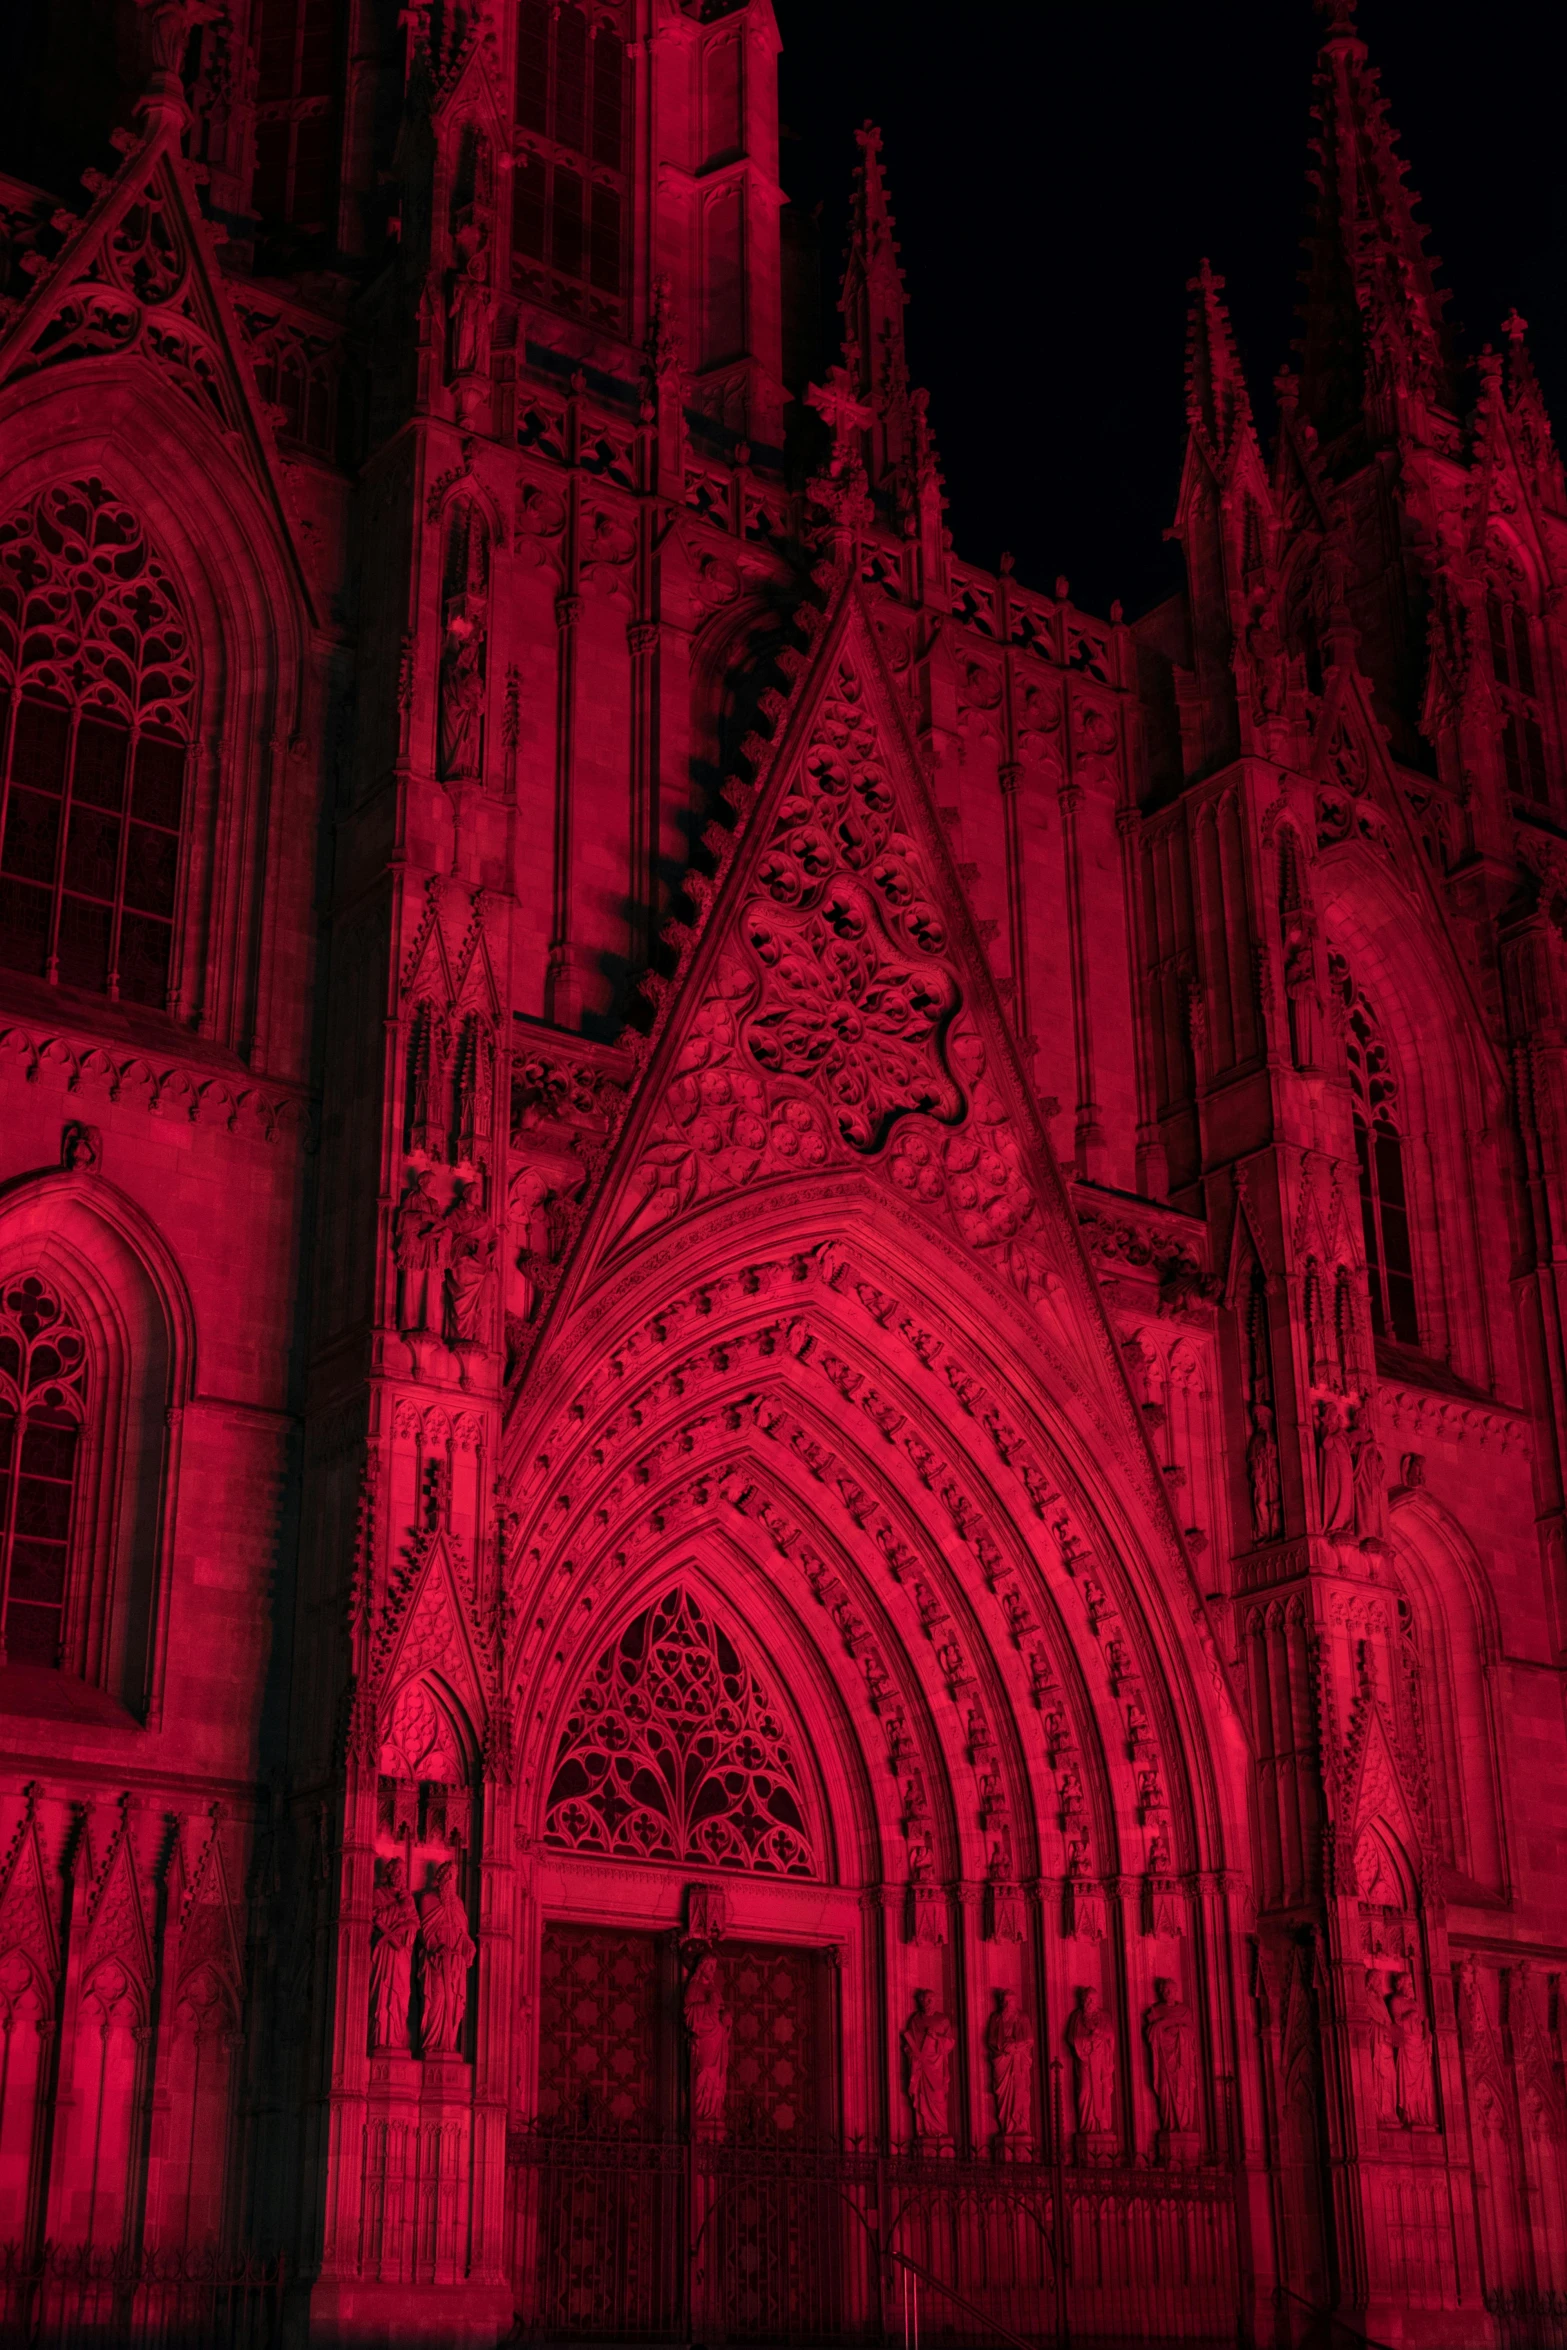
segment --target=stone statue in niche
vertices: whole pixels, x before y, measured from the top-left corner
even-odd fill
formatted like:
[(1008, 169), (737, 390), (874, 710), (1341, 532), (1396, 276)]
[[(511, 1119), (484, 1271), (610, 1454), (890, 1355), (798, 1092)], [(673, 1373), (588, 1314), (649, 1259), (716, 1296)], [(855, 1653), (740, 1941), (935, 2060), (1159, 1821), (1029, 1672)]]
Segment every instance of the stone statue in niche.
[(1431, 2037), (1414, 1986), (1413, 1976), (1408, 1971), (1395, 1974), (1386, 2008), (1391, 2019), (1399, 2117), (1409, 2128), (1429, 2128), (1435, 2125)]
[(399, 1276), (398, 1327), (407, 1334), (428, 1330), (432, 1310), (439, 1311), (442, 1279), (449, 1243), (445, 1221), (431, 1191), (432, 1178), (428, 1169), (418, 1169), (413, 1174), (395, 1212), (393, 1224), (393, 1253)]
[(1245, 648), (1251, 671), (1251, 699), (1254, 718), (1260, 724), (1279, 716), (1284, 709), (1286, 684), (1283, 641), (1270, 609), (1266, 591), (1258, 590), (1253, 593), (1250, 620), (1245, 633)]
[(1098, 1943), (1105, 1938), (1106, 1916), (1102, 1893), (1091, 1872), (1091, 1864), (1086, 1836), (1076, 1836), (1071, 1840), (1064, 1898), (1064, 1925), (1068, 1937)]
[(720, 2133), (725, 2121), (732, 2014), (721, 1996), (718, 1959), (711, 1952), (700, 1959), (688, 1983), (683, 2002), (683, 2016), (690, 2043), (692, 2119), (697, 2129), (706, 2134)]
[(454, 1346), (483, 1346), (486, 1342), (486, 1309), (495, 1252), (494, 1233), (473, 1184), (465, 1185), (446, 1213), (448, 1254), (444, 1325), (447, 1342)]
[(1316, 983), (1314, 943), (1310, 927), (1297, 915), (1290, 917), (1285, 931), (1283, 984), (1287, 1003), (1292, 1055), (1296, 1068), (1304, 1073), (1317, 1070), (1322, 1064), (1321, 1034), (1322, 1024), (1321, 1002)]
[(998, 2126), (1004, 2140), (1030, 2139), (1032, 2124), (1032, 2084), (1035, 2053), (1035, 2030), (1015, 1991), (1001, 1991), (997, 2009), (988, 2022), (986, 2037)]
[(1272, 1406), (1258, 1399), (1251, 1407), (1251, 1431), (1246, 1448), (1246, 1464), (1250, 1491), (1254, 1538), (1260, 1542), (1276, 1539), (1281, 1531), (1281, 1499), (1279, 1461)]
[(938, 2143), (949, 2141), (949, 2072), (956, 2037), (950, 2019), (937, 2007), (935, 1992), (923, 1987), (915, 1993), (915, 2009), (900, 2035), (907, 2063), (907, 2091), (918, 2139)]
[(1107, 2139), (1113, 2144), (1115, 2033), (1111, 2020), (1091, 1984), (1077, 1987), (1076, 2004), (1063, 2034), (1074, 2059), (1077, 2125), (1088, 2159), (1105, 2159)]
[(458, 232), (459, 265), (454, 269), (448, 301), (448, 355), (451, 379), (485, 374), (489, 368), (492, 308), (486, 234), (481, 224), (471, 222)]
[(1385, 1997), (1378, 1972), (1371, 1968), (1366, 1975), (1366, 1989), (1373, 2030), (1372, 2049), (1373, 2084), (1377, 2118), (1384, 2125), (1397, 2126), (1399, 2119), (1398, 2080), (1394, 2041)]
[(1323, 1533), (1330, 1535), (1350, 1533), (1355, 1517), (1354, 1467), (1350, 1444), (1337, 1403), (1323, 1398), (1317, 1405), (1317, 1432)]
[(420, 1898), (419, 1948), (423, 1999), (422, 2054), (426, 2056), (456, 2055), (467, 2003), (468, 1977), (477, 1950), (456, 1885), (456, 1863), (448, 1861), (436, 1865), (432, 1889)]
[(1363, 1401), (1352, 1407), (1347, 1440), (1351, 1451), (1355, 1533), (1364, 1551), (1385, 1552), (1389, 1549), (1386, 1483), (1383, 1453), (1370, 1422), (1367, 1407)]
[(484, 634), (481, 620), (467, 608), (467, 598), (458, 599), (449, 614), (441, 657), (438, 741), (439, 776), (442, 782), (477, 779), (481, 764)]
[(1160, 1977), (1155, 1982), (1156, 1999), (1144, 2016), (1144, 2032), (1149, 2050), (1153, 2089), (1160, 2130), (1167, 2153), (1188, 2153), (1188, 2148), (1181, 2143), (1195, 2135), (1197, 2090), (1196, 2033), (1191, 2007), (1178, 1997), (1178, 1987), (1172, 1978)]
[(418, 1914), (407, 1887), (405, 1863), (396, 1856), (383, 1864), (384, 1873), (374, 1892), (370, 1978), (372, 2045), (376, 2050), (408, 2051), (413, 1949), (418, 1927)]

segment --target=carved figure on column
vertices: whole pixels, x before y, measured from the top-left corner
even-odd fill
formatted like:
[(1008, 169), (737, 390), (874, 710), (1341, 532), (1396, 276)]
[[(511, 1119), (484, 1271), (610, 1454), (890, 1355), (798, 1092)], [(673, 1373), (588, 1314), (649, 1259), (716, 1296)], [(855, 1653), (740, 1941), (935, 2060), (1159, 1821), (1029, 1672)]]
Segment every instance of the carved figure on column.
[(489, 286), (487, 239), (482, 225), (472, 223), (459, 232), (458, 243), (461, 259), (453, 274), (448, 303), (448, 350), (451, 379), (485, 374), (489, 368), (492, 301)]
[(1352, 1452), (1337, 1403), (1323, 1398), (1317, 1405), (1317, 1432), (1323, 1533), (1331, 1535), (1352, 1531), (1355, 1515), (1355, 1482)]
[(956, 2036), (950, 2020), (936, 2005), (935, 1992), (923, 1987), (915, 1993), (915, 2009), (901, 2035), (908, 2068), (907, 2091), (917, 2135), (921, 2140), (940, 2142), (949, 2140), (949, 2071)]
[(413, 1950), (418, 1927), (417, 1911), (407, 1887), (405, 1863), (397, 1856), (384, 1863), (384, 1877), (375, 1890), (373, 1903), (370, 1996), (373, 2048), (406, 2052), (410, 2045), (409, 2027)]
[(1015, 1991), (1005, 1990), (999, 1996), (999, 2006), (989, 2021), (986, 2036), (998, 2126), (1004, 2140), (1029, 2140), (1032, 2132), (1032, 2085), (1035, 2051), (1035, 2031)]
[(1409, 1972), (1399, 1972), (1394, 1978), (1387, 2005), (1392, 2027), (1399, 2116), (1406, 2126), (1417, 2129), (1435, 2126), (1431, 2037)]
[(1078, 2128), (1090, 2158), (1103, 2156), (1105, 2143), (1113, 2131), (1115, 2032), (1110, 2018), (1091, 1984), (1077, 1987), (1076, 2004), (1064, 2034), (1075, 2065), (1076, 2108)]
[(428, 1169), (415, 1170), (394, 1215), (393, 1252), (399, 1276), (398, 1327), (409, 1334), (429, 1329), (432, 1305), (438, 1308), (441, 1277), (449, 1242), (444, 1220), (431, 1191), (431, 1175)]
[(1274, 1431), (1274, 1412), (1268, 1403), (1258, 1400), (1251, 1407), (1251, 1433), (1247, 1443), (1246, 1462), (1250, 1489), (1254, 1536), (1259, 1542), (1276, 1539), (1281, 1530), (1281, 1494), (1277, 1443)]
[(475, 779), (480, 771), (484, 639), (481, 623), (460, 604), (449, 614), (441, 657), (438, 751), (440, 779), (444, 781)]
[(1153, 2089), (1164, 2153), (1175, 2159), (1190, 2159), (1195, 2153), (1197, 2082), (1195, 2023), (1190, 2006), (1178, 1997), (1178, 1986), (1172, 1978), (1155, 1979), (1156, 1999), (1144, 2016), (1144, 2032), (1149, 2050)]
[(1388, 1551), (1388, 1520), (1384, 1455), (1373, 1430), (1366, 1404), (1362, 1401), (1352, 1407), (1347, 1438), (1352, 1458), (1354, 1529), (1363, 1549), (1375, 1552)]
[(421, 1898), (419, 1936), (423, 1998), (422, 2053), (426, 2056), (456, 2055), (467, 2003), (468, 1976), (477, 1950), (456, 1885), (456, 1863), (448, 1861), (436, 1866), (433, 1889)]
[(1287, 1003), (1292, 1057), (1297, 1070), (1313, 1072), (1322, 1066), (1322, 1007), (1317, 985), (1314, 937), (1310, 925), (1297, 915), (1287, 922), (1284, 940), (1284, 989)]
[(692, 2119), (697, 2129), (708, 2134), (721, 2133), (725, 2118), (732, 2019), (729, 2008), (721, 1997), (718, 1959), (711, 1952), (700, 1959), (688, 1983), (683, 2002), (683, 2018), (690, 2041)]
[(446, 1277), (445, 1336), (453, 1346), (481, 1346), (487, 1342), (485, 1311), (495, 1253), (494, 1233), (473, 1185), (467, 1185), (447, 1212), (448, 1265)]
[(1387, 2003), (1378, 1972), (1371, 1968), (1365, 1978), (1368, 2003), (1372, 2024), (1372, 2074), (1377, 2120), (1385, 2125), (1396, 2126), (1399, 2120), (1397, 2071), (1394, 2044)]
[(1245, 633), (1245, 651), (1250, 667), (1252, 714), (1260, 724), (1283, 713), (1286, 689), (1283, 641), (1269, 607), (1266, 591), (1258, 588), (1252, 596), (1250, 620)]

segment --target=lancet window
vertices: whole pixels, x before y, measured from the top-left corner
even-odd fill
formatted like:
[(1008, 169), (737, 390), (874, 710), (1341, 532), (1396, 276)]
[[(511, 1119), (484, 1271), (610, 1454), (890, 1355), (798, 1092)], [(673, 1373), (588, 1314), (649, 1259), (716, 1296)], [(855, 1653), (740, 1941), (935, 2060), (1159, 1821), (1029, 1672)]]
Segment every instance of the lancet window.
[(5, 1663), (55, 1667), (61, 1662), (75, 1501), (86, 1396), (87, 1345), (59, 1294), (37, 1274), (22, 1274), (0, 1289), (0, 1616)]
[(318, 235), (331, 227), (338, 121), (337, 11), (333, 0), (262, 0), (257, 15), (257, 117), (254, 204), (263, 221)]
[(626, 46), (618, 19), (601, 8), (590, 11), (567, 0), (522, 0), (518, 24), (516, 118), (519, 140), (513, 175), (513, 255), (515, 272), (564, 308), (581, 310), (586, 289), (604, 297), (621, 294), (627, 191), (625, 172)]
[(1373, 1014), (1342, 956), (1331, 957), (1331, 974), (1345, 1005), (1345, 1046), (1349, 1078), (1373, 1332), (1412, 1345), (1420, 1343), (1408, 1200), (1396, 1077)]
[(546, 1812), (545, 1841), (571, 1850), (801, 1877), (817, 1873), (797, 1767), (786, 1723), (733, 1641), (689, 1590), (678, 1586), (636, 1617), (601, 1655), (576, 1699), (557, 1752)]
[(153, 552), (138, 516), (96, 479), (52, 486), (0, 523), (0, 964), (48, 980), (164, 1009), (169, 991), (194, 684), (189, 633), (173, 582)]
[(1543, 728), (1537, 695), (1529, 614), (1512, 584), (1493, 581), (1485, 602), (1491, 662), (1502, 708), (1502, 744), (1508, 788), (1516, 795), (1543, 800), (1547, 795)]

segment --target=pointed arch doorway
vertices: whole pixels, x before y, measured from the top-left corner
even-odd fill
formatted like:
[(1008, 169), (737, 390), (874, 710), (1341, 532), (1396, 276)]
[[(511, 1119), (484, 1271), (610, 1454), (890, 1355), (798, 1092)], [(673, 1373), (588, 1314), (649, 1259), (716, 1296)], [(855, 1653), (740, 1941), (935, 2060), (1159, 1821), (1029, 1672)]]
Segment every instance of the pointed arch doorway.
[(669, 1575), (592, 1654), (560, 1716), (540, 1811), (536, 2026), (532, 2037), (531, 2124), (513, 2144), (514, 2274), (520, 2307), (542, 2335), (605, 2339), (681, 2337), (701, 2309), (705, 2327), (728, 2338), (835, 2337), (845, 2305), (840, 2167), (842, 1955), (858, 1899), (831, 1887), (826, 1797), (796, 1711), (780, 1702), (781, 1674), (739, 1617), (690, 1572)]

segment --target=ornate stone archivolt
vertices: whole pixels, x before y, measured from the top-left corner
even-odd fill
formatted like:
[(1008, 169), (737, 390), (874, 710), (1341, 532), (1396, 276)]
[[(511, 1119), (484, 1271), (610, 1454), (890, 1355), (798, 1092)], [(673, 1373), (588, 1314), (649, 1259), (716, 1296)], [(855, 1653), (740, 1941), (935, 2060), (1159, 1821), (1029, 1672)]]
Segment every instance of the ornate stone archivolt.
[[(534, 1458), (534, 1494), (513, 1572), (520, 1710), (557, 1703), (534, 1677), (552, 1645), (549, 1631), (591, 1600), (606, 1572), (622, 1581), (674, 1537), (747, 1520), (831, 1621), (820, 1642), (853, 1666), (840, 1684), (895, 1781), (913, 1939), (943, 1939), (945, 1854), (988, 1885), (986, 1928), (1002, 1942), (1021, 1931), (1020, 1879), (1038, 1867), (1035, 1821), (1044, 1823), (1062, 1883), (1065, 1927), (1092, 1940), (1104, 1933), (1109, 1799), (1158, 1884), (1148, 1930), (1178, 1931), (1181, 1906), (1172, 1847), (1186, 1842), (1161, 1760), (1170, 1743), (1157, 1672), (1143, 1669), (1138, 1611), (1123, 1599), (1121, 1565), (1067, 1499), (1040, 1446), (958, 1343), (861, 1274), (835, 1243), (813, 1258), (743, 1266), (669, 1300), (573, 1394)], [(1042, 1715), (1048, 1777), (1031, 1761), (1042, 1741), (1017, 1726), (1031, 1709)], [(554, 1462), (571, 1465), (562, 1490)]]

